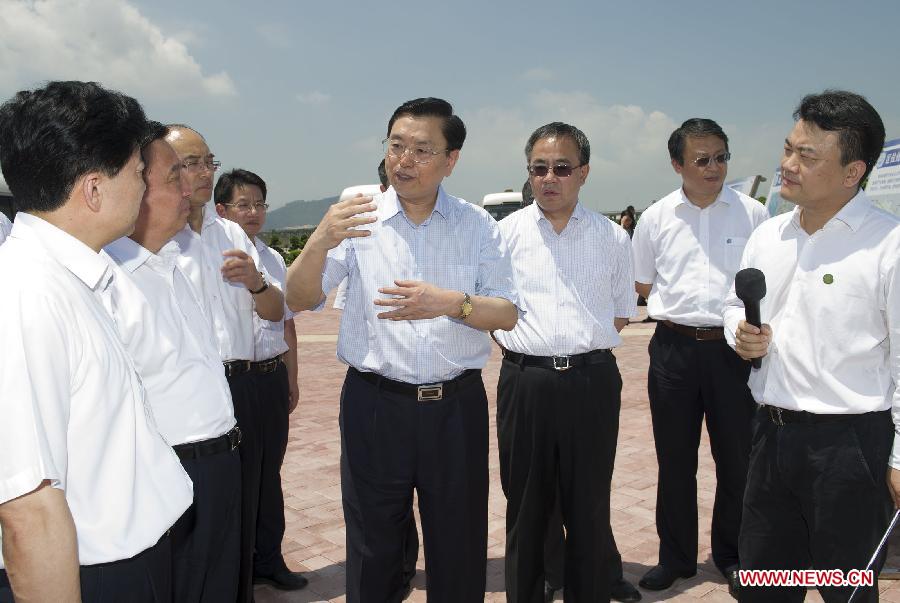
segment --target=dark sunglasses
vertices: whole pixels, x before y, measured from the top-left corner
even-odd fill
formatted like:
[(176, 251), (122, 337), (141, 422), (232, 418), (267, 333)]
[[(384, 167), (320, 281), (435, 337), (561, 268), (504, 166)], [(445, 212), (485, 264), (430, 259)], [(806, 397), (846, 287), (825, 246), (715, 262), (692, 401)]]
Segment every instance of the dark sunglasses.
[(730, 152), (725, 152), (714, 157), (708, 156), (699, 157), (693, 160), (694, 165), (701, 168), (707, 167), (713, 159), (718, 165), (724, 165), (730, 160), (731, 156)]
[(582, 167), (582, 165), (575, 166), (561, 165), (552, 166), (552, 167), (544, 165), (538, 165), (534, 166), (527, 166), (526, 169), (533, 177), (544, 177), (552, 170), (555, 176), (562, 178), (565, 177), (569, 177), (576, 168)]

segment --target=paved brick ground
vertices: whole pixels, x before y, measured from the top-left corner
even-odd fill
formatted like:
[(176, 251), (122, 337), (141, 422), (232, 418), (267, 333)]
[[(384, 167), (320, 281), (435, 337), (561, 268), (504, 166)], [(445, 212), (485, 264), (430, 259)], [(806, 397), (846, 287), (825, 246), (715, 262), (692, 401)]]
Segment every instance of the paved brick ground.
[[(338, 408), (339, 391), (346, 368), (334, 358), (339, 313), (330, 309), (317, 313), (304, 313), (296, 318), (299, 339), (301, 403), (291, 420), (290, 440), (282, 474), (285, 494), (286, 534), (283, 549), (289, 567), (307, 573), (311, 583), (305, 590), (288, 594), (263, 586), (257, 587), (255, 597), (258, 603), (344, 601), (344, 530), (340, 500)], [(657, 468), (646, 392), (647, 346), (654, 325), (638, 323), (625, 328), (624, 345), (616, 351), (624, 385), (619, 440), (612, 495), (612, 522), (626, 577), (634, 583), (657, 561), (658, 542), (654, 521)], [(705, 434), (701, 446), (698, 479), (700, 519), (700, 569), (694, 578), (678, 582), (673, 589), (660, 593), (643, 592), (644, 601), (696, 601), (729, 603), (733, 600), (710, 558), (709, 527), (716, 480)], [(483, 374), (491, 407), (491, 431), (488, 563), (486, 601), (504, 601), (503, 572), (505, 500), (500, 486), (495, 424), (495, 399), (500, 357), (496, 349)], [(420, 550), (419, 568), (410, 602), (425, 602), (424, 561)], [(880, 588), (883, 601), (900, 603), (900, 582), (881, 580)], [(810, 592), (808, 601), (822, 601), (817, 592)]]

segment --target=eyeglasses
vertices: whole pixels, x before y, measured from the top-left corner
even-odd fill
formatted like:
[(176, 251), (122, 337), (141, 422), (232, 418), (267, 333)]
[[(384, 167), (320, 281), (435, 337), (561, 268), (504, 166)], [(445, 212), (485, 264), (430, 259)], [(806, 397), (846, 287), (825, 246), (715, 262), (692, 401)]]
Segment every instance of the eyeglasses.
[(718, 165), (725, 165), (730, 160), (731, 156), (730, 152), (725, 152), (714, 157), (708, 156), (704, 156), (696, 158), (693, 161), (694, 165), (700, 168), (704, 168), (708, 166), (713, 159)]
[(574, 170), (583, 166), (583, 164), (575, 166), (563, 165), (550, 166), (542, 165), (525, 166), (530, 175), (540, 178), (545, 177), (552, 170), (554, 175), (561, 178), (570, 176)]
[(182, 167), (190, 173), (198, 173), (206, 169), (212, 172), (215, 172), (222, 166), (220, 161), (211, 160), (203, 161), (199, 159), (191, 159), (183, 162)]
[(384, 150), (386, 156), (390, 156), (397, 159), (402, 159), (407, 152), (411, 154), (415, 164), (422, 165), (428, 164), (432, 161), (434, 156), (438, 155), (447, 151), (447, 149), (436, 151), (429, 147), (425, 146), (409, 147), (404, 145), (397, 141), (385, 138), (382, 142)]
[(249, 213), (253, 210), (260, 212), (265, 212), (269, 206), (267, 203), (261, 202), (251, 204), (249, 203), (242, 202), (240, 203), (225, 203), (224, 205), (232, 207), (237, 211), (241, 213)]

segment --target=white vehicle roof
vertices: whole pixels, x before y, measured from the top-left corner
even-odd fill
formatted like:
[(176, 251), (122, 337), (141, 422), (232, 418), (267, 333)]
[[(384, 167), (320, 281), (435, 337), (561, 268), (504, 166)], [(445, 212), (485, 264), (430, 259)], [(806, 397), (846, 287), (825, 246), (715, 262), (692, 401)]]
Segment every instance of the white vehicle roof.
[(492, 206), (496, 205), (513, 204), (520, 205), (522, 202), (522, 196), (521, 192), (503, 192), (499, 193), (493, 193), (485, 195), (482, 201), (482, 207)]
[(340, 195), (338, 201), (341, 202), (356, 196), (358, 194), (365, 196), (372, 196), (380, 193), (381, 189), (379, 184), (369, 184), (365, 185), (357, 185), (348, 187), (343, 190)]

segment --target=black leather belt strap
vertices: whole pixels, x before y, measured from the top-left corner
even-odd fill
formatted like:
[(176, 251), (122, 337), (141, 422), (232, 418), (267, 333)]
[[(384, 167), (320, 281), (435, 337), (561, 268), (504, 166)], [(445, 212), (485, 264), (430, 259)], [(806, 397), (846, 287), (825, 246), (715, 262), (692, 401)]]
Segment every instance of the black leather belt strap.
[(659, 323), (681, 334), (699, 341), (721, 340), (724, 339), (724, 330), (722, 326), (696, 327), (682, 325), (668, 320), (664, 320)]
[(180, 459), (185, 460), (203, 457), (230, 451), (238, 447), (241, 441), (242, 435), (239, 427), (236, 425), (228, 432), (220, 436), (203, 441), (176, 445), (172, 447)]
[(251, 361), (247, 360), (235, 360), (231, 361), (223, 362), (226, 377), (231, 377), (244, 374), (251, 370)]
[(250, 363), (250, 370), (253, 372), (263, 374), (271, 373), (275, 371), (282, 360), (282, 355), (279, 355), (270, 359), (262, 361)]
[(589, 352), (570, 356), (532, 356), (503, 349), (503, 355), (505, 359), (521, 366), (533, 366), (563, 371), (573, 368), (610, 362), (613, 358), (611, 350), (607, 349), (594, 350)]
[[(809, 424), (852, 421), (868, 413), (858, 414), (820, 414), (803, 411), (790, 410), (770, 405), (760, 405), (760, 410), (766, 414), (774, 425), (782, 426), (788, 423), (802, 423)], [(890, 412), (888, 411), (876, 411), (879, 412)]]
[(481, 369), (468, 369), (454, 379), (445, 382), (419, 385), (392, 380), (371, 372), (363, 372), (351, 367), (349, 371), (380, 389), (414, 398), (418, 401), (428, 401), (439, 400), (450, 396), (475, 382), (481, 380)]

